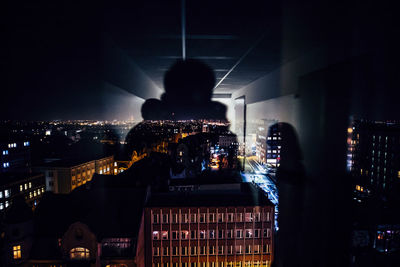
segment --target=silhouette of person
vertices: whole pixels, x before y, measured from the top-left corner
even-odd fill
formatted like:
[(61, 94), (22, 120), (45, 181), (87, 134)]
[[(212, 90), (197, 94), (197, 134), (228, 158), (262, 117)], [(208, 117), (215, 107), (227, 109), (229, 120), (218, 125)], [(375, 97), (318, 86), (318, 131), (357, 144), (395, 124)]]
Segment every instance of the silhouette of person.
[[(199, 174), (199, 170), (207, 169), (210, 159), (209, 142), (217, 143), (220, 135), (232, 135), (228, 128), (228, 122), (226, 118), (226, 106), (218, 102), (212, 101), (212, 94), (216, 79), (213, 70), (202, 62), (192, 59), (176, 61), (165, 74), (164, 81), (165, 92), (160, 99), (147, 99), (142, 106), (141, 110), (144, 121), (135, 126), (126, 137), (126, 149), (129, 156), (134, 150), (138, 154), (149, 156), (160, 151), (164, 155), (168, 154), (172, 171), (174, 175), (182, 172), (183, 166), (186, 162), (185, 169), (186, 177), (197, 177), (194, 173)], [(202, 120), (225, 122), (217, 126), (210, 132), (202, 132)], [(227, 167), (233, 169), (240, 165), (233, 159), (237, 154), (226, 148), (229, 153)], [(191, 132), (191, 127), (198, 127), (196, 131)], [(181, 136), (179, 131), (185, 132), (185, 137)], [(182, 123), (182, 121), (192, 121), (192, 123)], [(184, 152), (183, 147), (187, 147), (188, 152)], [(179, 153), (177, 149), (182, 149)], [(187, 133), (191, 134), (188, 138)], [(195, 132), (196, 137), (192, 136)]]
[(276, 248), (276, 261), (275, 266), (283, 267), (290, 266), (299, 266), (299, 255), (301, 248), (300, 233), (302, 229), (303, 199), (304, 193), (305, 171), (302, 161), (302, 154), (297, 135), (293, 126), (287, 123), (277, 123), (269, 128), (277, 127), (281, 137), (280, 164), (277, 170), (276, 176), (276, 180), (278, 192), (279, 206), (278, 222), (279, 230), (277, 235)]
[(166, 73), (164, 79), (164, 85), (165, 91), (160, 100), (156, 99), (148, 99), (143, 105), (141, 111), (144, 120), (180, 120), (201, 119), (226, 120), (226, 106), (218, 102), (211, 101), (213, 89), (215, 85), (215, 75), (211, 68), (205, 64), (197, 60), (191, 59), (186, 60), (178, 60)]

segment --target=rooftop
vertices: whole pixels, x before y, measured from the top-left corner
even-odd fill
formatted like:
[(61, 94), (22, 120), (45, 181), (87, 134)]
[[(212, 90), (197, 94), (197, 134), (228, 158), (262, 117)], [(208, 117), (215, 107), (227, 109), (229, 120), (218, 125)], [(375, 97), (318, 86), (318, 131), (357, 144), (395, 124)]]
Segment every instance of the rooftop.
[(40, 173), (28, 173), (24, 172), (20, 173), (16, 172), (17, 173), (12, 172), (9, 172), (5, 173), (0, 173), (0, 186), (13, 184), (14, 183), (25, 180), (30, 180), (30, 179), (42, 176), (44, 175)]
[(200, 207), (215, 206), (220, 207), (243, 206), (273, 206), (272, 202), (270, 202), (261, 189), (259, 189), (250, 183), (236, 183), (237, 187), (233, 186), (235, 184), (226, 184), (226, 190), (223, 185), (218, 185), (208, 186), (202, 185), (203, 189), (201, 190), (187, 191), (183, 192), (179, 191), (157, 193), (153, 193), (146, 204), (147, 207)]

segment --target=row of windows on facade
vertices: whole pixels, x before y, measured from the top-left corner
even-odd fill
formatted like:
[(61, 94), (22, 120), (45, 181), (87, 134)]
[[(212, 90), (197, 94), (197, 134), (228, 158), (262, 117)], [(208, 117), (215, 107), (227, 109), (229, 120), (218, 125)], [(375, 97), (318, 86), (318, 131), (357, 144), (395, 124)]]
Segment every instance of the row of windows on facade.
[[(234, 213), (217, 213), (219, 214), (211, 213), (208, 214), (204, 213), (196, 214), (198, 213), (190, 213), (190, 222), (193, 223), (199, 222), (201, 223), (212, 222), (210, 223), (217, 222), (235, 222), (234, 217), (235, 219)], [(252, 212), (243, 214), (244, 213), (236, 213), (236, 222), (243, 222), (243, 218), (245, 222), (261, 222), (261, 213), (250, 213)], [(180, 217), (180, 222), (178, 214), (171, 214), (171, 223), (189, 223), (189, 214), (184, 213)], [(160, 223), (160, 214), (153, 214), (153, 223)], [(162, 223), (169, 223), (169, 214), (162, 214)], [(270, 212), (264, 213), (264, 221), (270, 221)]]
[[(224, 230), (221, 229), (217, 231), (215, 230), (198, 230), (200, 231), (192, 230), (190, 232), (190, 239), (213, 239), (217, 238), (220, 239), (225, 238), (229, 239), (234, 238), (261, 238), (261, 232), (263, 238), (271, 238), (271, 229), (245, 229), (244, 231), (241, 229), (236, 229), (234, 234), (234, 229)], [(174, 240), (182, 239), (184, 240), (189, 239), (189, 231), (180, 231), (180, 236), (178, 231), (171, 231), (171, 239)], [(169, 240), (169, 231), (153, 231), (153, 240), (160, 240), (160, 238), (163, 240)]]
[(28, 189), (28, 188), (31, 189), (32, 187), (32, 183), (30, 182), (22, 184), (19, 186), (20, 192), (21, 192)]
[(10, 197), (11, 193), (11, 189), (8, 189), (4, 190), (4, 192), (2, 191), (0, 191), (0, 198), (4, 198), (2, 197), (6, 198)]
[(2, 166), (4, 167), (2, 168), (6, 168), (10, 167), (10, 163), (8, 162), (3, 162)]
[[(74, 260), (81, 259), (89, 259), (90, 255), (89, 249), (81, 247), (77, 247), (70, 250), (70, 258)], [(21, 259), (21, 254), (22, 250), (21, 249), (21, 245), (14, 245), (13, 248), (12, 253), (14, 261), (15, 260)]]
[[(72, 178), (75, 179), (75, 174), (78, 179), (79, 179), (81, 175), (84, 176), (88, 175), (89, 176), (95, 173), (95, 169), (89, 170), (89, 169), (85, 171), (86, 170), (84, 170), (79, 173), (80, 172), (76, 170), (76, 171), (74, 170), (72, 174)], [(105, 174), (109, 172), (110, 172), (110, 168), (111, 164), (107, 166), (105, 165), (99, 168), (99, 174)]]
[(267, 139), (268, 140), (281, 140), (281, 137), (277, 137), (273, 136), (275, 137), (268, 136)]
[(242, 263), (241, 261), (235, 262), (216, 262), (210, 261), (212, 262), (206, 261), (208, 262), (193, 262), (187, 263), (189, 262), (179, 263), (153, 263), (153, 267), (269, 267), (271, 263), (270, 261), (246, 261)]
[[(15, 148), (17, 147), (17, 143), (9, 143), (8, 146), (8, 148)], [(24, 143), (23, 141), (23, 146), (26, 147), (30, 145), (30, 142), (29, 141), (25, 141)], [(8, 151), (6, 150), (4, 150), (3, 153), (3, 155), (6, 155), (8, 154)], [(6, 154), (4, 152), (6, 151), (7, 152)]]
[(7, 150), (3, 150), (2, 153), (2, 155), (8, 155), (9, 153), (9, 151)]
[[(42, 188), (35, 189), (34, 191), (29, 192), (29, 198), (29, 199), (39, 196), (44, 193), (45, 190), (43, 186)], [(28, 197), (28, 196), (26, 196), (26, 200)]]
[(197, 246), (185, 247), (171, 247), (171, 255), (170, 254), (170, 247), (153, 247), (153, 256), (187, 256), (189, 255), (193, 256), (198, 255), (223, 255), (246, 254), (250, 254), (271, 253), (271, 247), (268, 243), (263, 245), (248, 245), (244, 246), (240, 245), (232, 246), (208, 246), (208, 250), (206, 246), (202, 246), (196, 247)]
[(9, 207), (11, 205), (11, 201), (10, 203), (8, 200), (6, 201), (3, 203), (4, 202), (0, 202), (0, 210), (4, 210), (2, 209)]

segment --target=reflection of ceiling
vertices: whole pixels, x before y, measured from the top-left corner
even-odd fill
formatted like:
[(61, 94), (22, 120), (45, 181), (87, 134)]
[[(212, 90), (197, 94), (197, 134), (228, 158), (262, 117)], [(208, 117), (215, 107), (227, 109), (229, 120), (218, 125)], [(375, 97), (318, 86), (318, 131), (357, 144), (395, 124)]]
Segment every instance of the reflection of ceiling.
[[(268, 1), (254, 1), (246, 2), (246, 6), (235, 1), (190, 1), (186, 0), (186, 57), (199, 59), (210, 65), (215, 71), (218, 82), (259, 39), (264, 35), (262, 39), (219, 85), (215, 93), (230, 93), (246, 85), (276, 68), (281, 64), (280, 41), (280, 11), (279, 4)], [(106, 31), (120, 48), (161, 88), (164, 73), (175, 60), (181, 58), (182, 53), (181, 38), (181, 10), (180, 1), (162, 1), (151, 0), (142, 2), (138, 5), (122, 6), (114, 5), (106, 9), (104, 16)]]

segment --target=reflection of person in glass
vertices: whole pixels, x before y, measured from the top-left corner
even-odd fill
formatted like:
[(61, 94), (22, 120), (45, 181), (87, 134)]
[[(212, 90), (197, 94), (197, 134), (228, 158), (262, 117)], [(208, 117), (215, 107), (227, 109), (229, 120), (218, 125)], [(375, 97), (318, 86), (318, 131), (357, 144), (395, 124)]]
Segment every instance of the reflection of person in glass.
[[(212, 70), (202, 62), (194, 60), (176, 61), (176, 63), (166, 72), (164, 79), (165, 92), (160, 99), (148, 99), (143, 105), (141, 110), (144, 121), (135, 126), (128, 134), (126, 138), (128, 153), (134, 153), (138, 158), (145, 157), (147, 161), (156, 159), (157, 163), (163, 162), (165, 169), (169, 169), (169, 172), (160, 173), (155, 176), (163, 176), (156, 180), (167, 178), (193, 178), (208, 172), (238, 169), (239, 165), (236, 160), (237, 148), (236, 136), (229, 131), (229, 123), (226, 118), (226, 108), (223, 104), (211, 100), (213, 89), (215, 85), (215, 76)], [(138, 164), (134, 164), (133, 169), (136, 169)], [(157, 171), (153, 167), (151, 171)], [(144, 183), (150, 182), (151, 179)]]
[(302, 154), (296, 132), (293, 126), (287, 123), (278, 123), (270, 127), (278, 128), (281, 139), (280, 160), (276, 175), (279, 203), (278, 223), (279, 227), (278, 236), (276, 244), (276, 266), (282, 267), (285, 266), (298, 266), (299, 252), (301, 248), (300, 232), (302, 228), (303, 201), (304, 191), (305, 171), (302, 162)]

